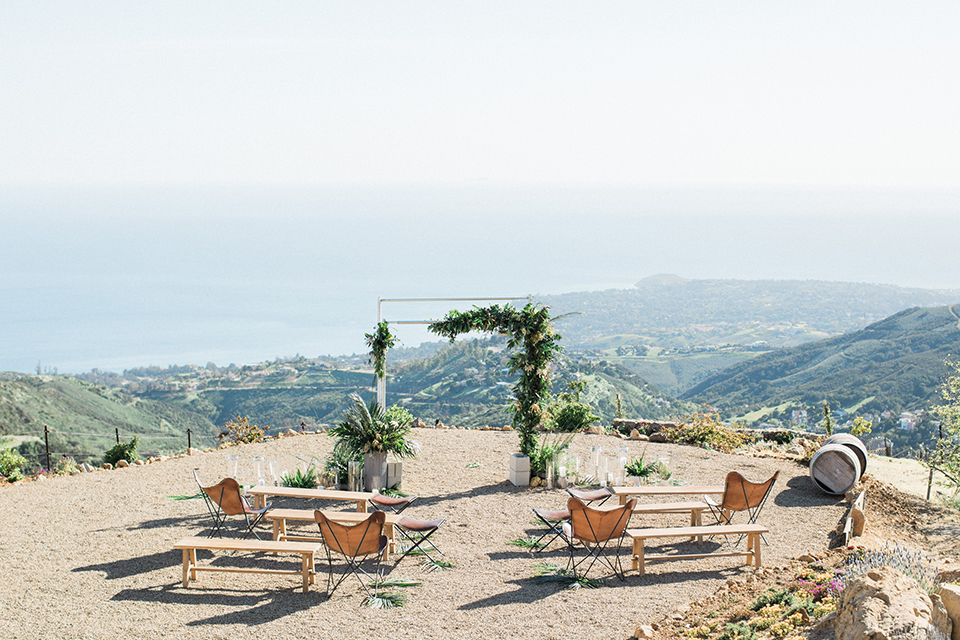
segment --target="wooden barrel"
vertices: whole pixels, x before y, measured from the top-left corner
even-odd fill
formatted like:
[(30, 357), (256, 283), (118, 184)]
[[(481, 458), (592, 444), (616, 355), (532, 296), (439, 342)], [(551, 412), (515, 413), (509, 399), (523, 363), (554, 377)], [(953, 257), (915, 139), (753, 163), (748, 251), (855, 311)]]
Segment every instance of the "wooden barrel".
[(865, 473), (867, 464), (867, 450), (861, 440), (855, 436), (847, 433), (839, 433), (831, 436), (824, 441), (822, 445), (837, 444), (841, 444), (850, 448), (858, 458), (860, 465), (860, 473), (861, 477)]
[(843, 444), (829, 444), (821, 447), (812, 457), (809, 465), (811, 478), (820, 489), (827, 493), (835, 495), (842, 495), (853, 487), (861, 476), (860, 466), (858, 457), (851, 448)]

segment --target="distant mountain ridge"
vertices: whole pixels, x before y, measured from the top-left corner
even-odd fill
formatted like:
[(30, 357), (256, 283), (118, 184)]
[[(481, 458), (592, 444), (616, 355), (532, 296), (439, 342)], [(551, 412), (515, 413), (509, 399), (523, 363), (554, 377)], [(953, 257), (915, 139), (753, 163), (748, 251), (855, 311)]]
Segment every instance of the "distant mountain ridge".
[(815, 406), (827, 399), (846, 407), (857, 406), (862, 410), (922, 410), (936, 403), (938, 389), (945, 370), (943, 360), (960, 354), (960, 304), (930, 308), (915, 308), (906, 310), (857, 331), (819, 341), (767, 353), (714, 374), (682, 395), (684, 399), (712, 404), (729, 414), (741, 414), (764, 406), (772, 407), (794, 402), (798, 406)]
[(557, 325), (567, 347), (607, 348), (638, 343), (673, 348), (697, 345), (746, 344), (763, 341), (774, 347), (796, 345), (812, 340), (856, 330), (908, 308), (937, 306), (960, 303), (960, 290), (933, 290), (864, 283), (784, 280), (695, 280), (669, 274), (660, 274), (639, 280), (636, 288), (574, 293), (538, 297), (538, 301), (550, 305), (554, 316), (564, 316)]

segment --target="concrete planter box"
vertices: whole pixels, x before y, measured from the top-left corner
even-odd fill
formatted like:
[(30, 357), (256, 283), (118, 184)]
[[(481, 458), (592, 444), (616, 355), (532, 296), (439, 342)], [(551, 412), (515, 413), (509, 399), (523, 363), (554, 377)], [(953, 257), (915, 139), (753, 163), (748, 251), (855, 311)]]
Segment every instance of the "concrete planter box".
[(529, 457), (518, 453), (510, 454), (509, 461), (509, 480), (515, 486), (528, 486), (530, 482), (530, 464)]
[(364, 454), (363, 481), (363, 489), (368, 492), (379, 491), (387, 487), (387, 452), (375, 452), (373, 453)]
[(386, 487), (391, 489), (401, 485), (402, 467), (402, 462), (396, 461), (398, 462), (387, 462), (387, 474)]

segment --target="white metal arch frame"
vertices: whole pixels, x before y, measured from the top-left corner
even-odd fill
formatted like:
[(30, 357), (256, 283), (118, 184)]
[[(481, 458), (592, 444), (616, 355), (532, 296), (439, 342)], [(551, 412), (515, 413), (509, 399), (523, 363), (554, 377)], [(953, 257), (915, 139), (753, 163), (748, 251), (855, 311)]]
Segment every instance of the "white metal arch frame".
[[(378, 297), (377, 312), (377, 324), (383, 321), (382, 306), (384, 302), (472, 302), (495, 301), (506, 302), (525, 299), (529, 302), (533, 301), (533, 295), (504, 297), (449, 298), (384, 298)], [(386, 388), (386, 377), (377, 379), (377, 401), (380, 406), (385, 408)], [(406, 325), (427, 325), (438, 321), (436, 320), (400, 320), (398, 321), (388, 321), (389, 324)]]

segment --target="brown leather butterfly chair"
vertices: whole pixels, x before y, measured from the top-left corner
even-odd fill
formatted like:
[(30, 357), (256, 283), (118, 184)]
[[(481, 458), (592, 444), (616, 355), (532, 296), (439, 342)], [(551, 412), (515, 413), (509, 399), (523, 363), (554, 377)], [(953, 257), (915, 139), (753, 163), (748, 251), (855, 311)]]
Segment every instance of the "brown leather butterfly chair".
[[(322, 536), (327, 553), (329, 568), (327, 587), (327, 595), (331, 596), (350, 573), (354, 574), (369, 597), (371, 593), (362, 576), (374, 579), (374, 597), (381, 577), (380, 569), (382, 556), (388, 540), (383, 531), (386, 515), (384, 511), (374, 511), (363, 520), (353, 525), (338, 523), (330, 520), (319, 510), (315, 510), (314, 515)], [(347, 568), (338, 580), (334, 580), (333, 561), (333, 552), (342, 555), (347, 564)], [(367, 556), (376, 554), (376, 569), (375, 578), (362, 568), (361, 564)]]
[(241, 494), (238, 482), (229, 476), (214, 486), (204, 487), (198, 475), (198, 469), (194, 469), (194, 477), (201, 491), (210, 514), (214, 521), (213, 526), (208, 537), (213, 537), (215, 533), (221, 538), (223, 529), (227, 516), (243, 516), (246, 524), (243, 537), (245, 538), (252, 533), (256, 538), (260, 539), (254, 528), (259, 524), (270, 507), (270, 503), (260, 510), (251, 509)]
[[(562, 528), (569, 547), (570, 555), (568, 566), (577, 578), (585, 578), (592, 566), (598, 561), (610, 568), (620, 580), (625, 580), (619, 554), (622, 540), (636, 502), (636, 498), (630, 498), (625, 505), (595, 508), (588, 506), (575, 496), (568, 499), (569, 520), (563, 523)], [(575, 561), (575, 547), (578, 540), (586, 551), (584, 557)], [(615, 556), (612, 560), (609, 556), (609, 548), (614, 540), (616, 541)], [(578, 569), (586, 561), (589, 561), (582, 573)]]
[[(758, 517), (779, 475), (779, 469), (767, 481), (760, 483), (754, 483), (747, 480), (739, 473), (735, 471), (729, 472), (726, 477), (724, 493), (720, 504), (705, 494), (704, 499), (716, 519), (716, 524), (731, 524), (734, 515), (738, 512), (745, 512), (750, 524), (756, 523)], [(737, 539), (738, 545), (743, 536)]]

